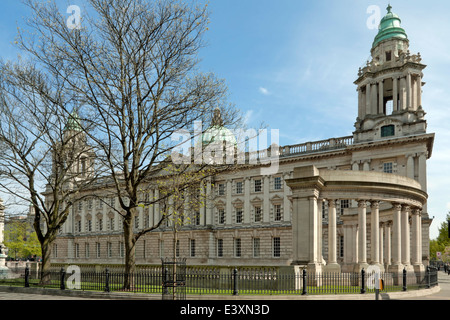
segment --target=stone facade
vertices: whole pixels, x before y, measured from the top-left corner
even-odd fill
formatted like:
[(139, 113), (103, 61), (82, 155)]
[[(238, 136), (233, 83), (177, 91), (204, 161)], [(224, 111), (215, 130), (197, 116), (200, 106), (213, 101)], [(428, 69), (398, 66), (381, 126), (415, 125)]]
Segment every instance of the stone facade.
[[(389, 36), (389, 32), (380, 29), (387, 34), (372, 49), (372, 59), (359, 73), (356, 81), (358, 96), (358, 113), (353, 136), (342, 137), (290, 146), (282, 146), (279, 150), (279, 171), (272, 175), (262, 175), (260, 166), (256, 165), (228, 174), (223, 174), (207, 181), (206, 186), (210, 201), (200, 211), (198, 218), (178, 233), (177, 255), (186, 258), (189, 265), (248, 266), (269, 266), (314, 265), (315, 270), (344, 271), (362, 267), (369, 263), (379, 265), (386, 269), (400, 266), (427, 265), (429, 257), (429, 227), (431, 223), (426, 206), (427, 193), (426, 161), (431, 155), (435, 135), (427, 133), (425, 115), (421, 103), (423, 68), (420, 55), (409, 55), (409, 41), (403, 37)], [(91, 191), (97, 196), (78, 203), (72, 210), (53, 247), (53, 262), (83, 264), (122, 264), (124, 259), (120, 216), (104, 203), (118, 208), (117, 199), (109, 197), (107, 185)], [(164, 226), (141, 237), (136, 245), (136, 264), (159, 264), (162, 257), (172, 257), (174, 253), (173, 236), (170, 226)], [(135, 226), (136, 231), (149, 226), (160, 219), (159, 204), (141, 208)], [(389, 11), (383, 22), (400, 20)], [(158, 189), (153, 189), (150, 196), (158, 197)]]

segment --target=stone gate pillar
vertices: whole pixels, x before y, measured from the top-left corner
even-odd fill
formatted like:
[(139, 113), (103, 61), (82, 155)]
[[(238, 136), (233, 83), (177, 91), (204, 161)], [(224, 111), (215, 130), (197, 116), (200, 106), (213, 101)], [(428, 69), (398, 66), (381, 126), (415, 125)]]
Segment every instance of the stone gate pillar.
[(293, 207), (292, 225), (293, 235), (293, 266), (306, 266), (309, 272), (322, 272), (322, 251), (317, 244), (322, 243), (318, 239), (322, 236), (320, 232), (320, 226), (322, 222), (322, 218), (319, 214), (317, 203), (317, 199), (319, 198), (320, 190), (323, 186), (323, 181), (319, 175), (319, 170), (313, 166), (306, 166), (308, 167), (295, 168), (293, 178), (286, 181), (287, 185), (292, 189)]

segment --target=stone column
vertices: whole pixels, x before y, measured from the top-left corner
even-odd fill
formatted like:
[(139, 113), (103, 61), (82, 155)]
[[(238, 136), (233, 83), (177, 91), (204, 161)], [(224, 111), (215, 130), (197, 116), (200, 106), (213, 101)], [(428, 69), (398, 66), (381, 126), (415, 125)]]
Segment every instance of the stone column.
[(285, 173), (283, 179), (283, 184), (284, 182), (283, 189), (284, 187), (283, 191), (284, 196), (283, 201), (283, 220), (286, 221), (291, 221), (291, 202), (289, 198), (289, 197), (292, 193), (286, 182), (287, 179), (289, 179), (289, 173)]
[(398, 79), (397, 77), (393, 77), (392, 79), (393, 83), (393, 111), (398, 111)]
[(325, 271), (330, 272), (340, 272), (340, 266), (337, 262), (336, 245), (337, 230), (336, 229), (336, 200), (328, 200), (328, 262), (325, 267)]
[(400, 106), (399, 111), (405, 110), (406, 108), (406, 81), (405, 77), (403, 77), (399, 79), (400, 85)]
[(352, 262), (353, 262), (355, 266), (359, 263), (359, 246), (358, 248), (359, 240), (359, 229), (357, 225), (352, 225), (352, 255), (353, 259)]
[(418, 107), (422, 106), (422, 79), (420, 75), (418, 75), (417, 82), (417, 107)]
[(375, 114), (374, 115), (378, 114), (377, 96), (378, 94), (378, 86), (376, 82), (375, 81), (371, 83), (371, 114)]
[(268, 176), (264, 176), (263, 181), (263, 202), (262, 206), (263, 214), (263, 222), (269, 223), (270, 221), (270, 177)]
[[(418, 181), (421, 185), (423, 191), (427, 192), (427, 171), (426, 164), (427, 156), (427, 152), (423, 152), (418, 155)], [(427, 206), (426, 202), (423, 206), (422, 211), (423, 213), (427, 213)]]
[(206, 185), (206, 202), (205, 200), (206, 208), (206, 225), (212, 225), (214, 224), (213, 213), (213, 205), (212, 186), (211, 181), (212, 180), (208, 179)]
[(411, 75), (409, 72), (406, 77), (406, 108), (407, 110), (411, 110), (412, 94), (412, 86)]
[(358, 270), (361, 270), (362, 268), (367, 269), (368, 264), (367, 263), (367, 243), (366, 220), (366, 209), (367, 205), (365, 200), (358, 200), (358, 229), (359, 227), (358, 234), (358, 246), (359, 250), (358, 257), (359, 258), (358, 265)]
[(379, 94), (378, 92), (379, 97), (378, 106), (378, 114), (383, 114), (384, 108), (384, 85), (383, 81), (385, 80), (382, 80), (378, 82), (379, 90)]
[(369, 82), (366, 86), (366, 110), (365, 114), (368, 115), (372, 113), (371, 110), (371, 85)]
[(413, 267), (415, 272), (424, 272), (424, 266), (422, 262), (422, 252), (421, 223), (421, 209), (415, 208), (412, 212), (412, 248), (411, 246), (412, 252), (412, 261)]
[(385, 269), (387, 270), (391, 263), (391, 222), (387, 222), (384, 226), (385, 230), (384, 235), (385, 233), (385, 260), (384, 258), (385, 265)]
[[(226, 219), (226, 223), (229, 224), (233, 223), (236, 221), (232, 221), (232, 213), (233, 209), (232, 200), (232, 182), (229, 178), (226, 182), (226, 207), (225, 211)], [(250, 195), (245, 194), (245, 199)], [(245, 209), (243, 214), (245, 215)]]
[(406, 171), (407, 175), (405, 175), (409, 178), (414, 179), (414, 155), (410, 154), (409, 154), (407, 155), (406, 156), (407, 160), (406, 167)]
[(401, 232), (401, 239), (402, 264), (408, 269), (410, 269), (411, 265), (410, 252), (410, 236), (409, 217), (411, 210), (409, 206), (404, 205), (403, 207), (402, 205), (401, 220), (401, 225), (402, 223)]
[(384, 228), (383, 223), (381, 223), (379, 229), (379, 262), (381, 266), (384, 266)]
[(379, 266), (381, 268), (379, 260), (379, 240), (380, 242), (379, 233), (379, 202), (377, 201), (373, 201), (375, 202), (371, 202), (371, 264)]
[(390, 271), (398, 273), (402, 271), (403, 267), (401, 263), (401, 215), (402, 205), (395, 203), (393, 206), (393, 222), (392, 227), (393, 231), (392, 246), (392, 264), (390, 267)]

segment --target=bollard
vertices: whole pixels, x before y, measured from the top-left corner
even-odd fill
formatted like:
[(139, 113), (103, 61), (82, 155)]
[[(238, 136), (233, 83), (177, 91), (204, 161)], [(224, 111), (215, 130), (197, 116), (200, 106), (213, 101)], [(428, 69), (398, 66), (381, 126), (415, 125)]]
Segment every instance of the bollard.
[(110, 269), (106, 268), (105, 273), (105, 286), (104, 291), (106, 292), (110, 292), (109, 281), (109, 270)]
[(361, 271), (361, 289), (360, 293), (363, 294), (366, 292), (365, 285), (365, 272), (364, 267)]
[(402, 284), (403, 282), (402, 291), (407, 291), (407, 272), (405, 267), (403, 270)]
[(233, 271), (233, 280), (234, 278), (233, 285), (233, 296), (237, 296), (239, 295), (238, 288), (238, 270), (235, 268)]
[(65, 290), (65, 271), (63, 267), (62, 266), (60, 273), (60, 288), (61, 290)]
[(302, 283), (303, 281), (302, 295), (307, 295), (307, 273), (306, 269), (303, 269), (302, 274)]
[(29, 287), (30, 286), (29, 283), (30, 270), (28, 266), (28, 264), (25, 269), (25, 287)]

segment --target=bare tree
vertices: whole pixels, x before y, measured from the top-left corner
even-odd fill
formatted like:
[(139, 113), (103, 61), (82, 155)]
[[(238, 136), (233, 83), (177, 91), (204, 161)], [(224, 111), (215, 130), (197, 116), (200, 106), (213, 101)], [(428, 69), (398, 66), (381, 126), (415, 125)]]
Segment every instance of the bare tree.
[(5, 63), (0, 66), (0, 143), (2, 150), (0, 157), (0, 188), (22, 201), (26, 207), (31, 206), (35, 213), (34, 228), (41, 246), (42, 258), (41, 283), (49, 282), (51, 246), (57, 235), (67, 218), (70, 209), (82, 190), (95, 180), (94, 176), (88, 173), (89, 167), (84, 172), (80, 170), (81, 156), (92, 157), (94, 151), (87, 146), (85, 133), (76, 126), (78, 120), (66, 116), (61, 106), (67, 107), (71, 102), (71, 98), (66, 98), (61, 86), (53, 82), (51, 87), (44, 75), (27, 62), (21, 61), (20, 64)]
[[(49, 77), (61, 79), (61, 84), (82, 102), (79, 108), (81, 118), (93, 128), (88, 134), (98, 148), (97, 158), (108, 170), (120, 203), (124, 233), (126, 273), (131, 274), (135, 271), (135, 243), (140, 236), (158, 227), (162, 221), (136, 234), (133, 230), (135, 215), (140, 204), (139, 193), (152, 177), (158, 176), (167, 163), (167, 154), (177, 145), (171, 139), (174, 132), (182, 128), (192, 132), (195, 121), (211, 122), (214, 109), (220, 108), (223, 125), (238, 123), (239, 113), (227, 101), (227, 89), (223, 81), (216, 78), (214, 74), (200, 72), (198, 54), (204, 44), (204, 35), (208, 28), (209, 18), (208, 8), (189, 1), (165, 0), (152, 1), (138, 0), (88, 0), (89, 8), (82, 13), (81, 28), (77, 29), (68, 28), (65, 17), (54, 3), (25, 0), (33, 13), (27, 23), (32, 32), (20, 31), (17, 40), (19, 47), (30, 56)], [(124, 288), (129, 288), (131, 284), (127, 280)], [(90, 17), (87, 11), (94, 12)]]

